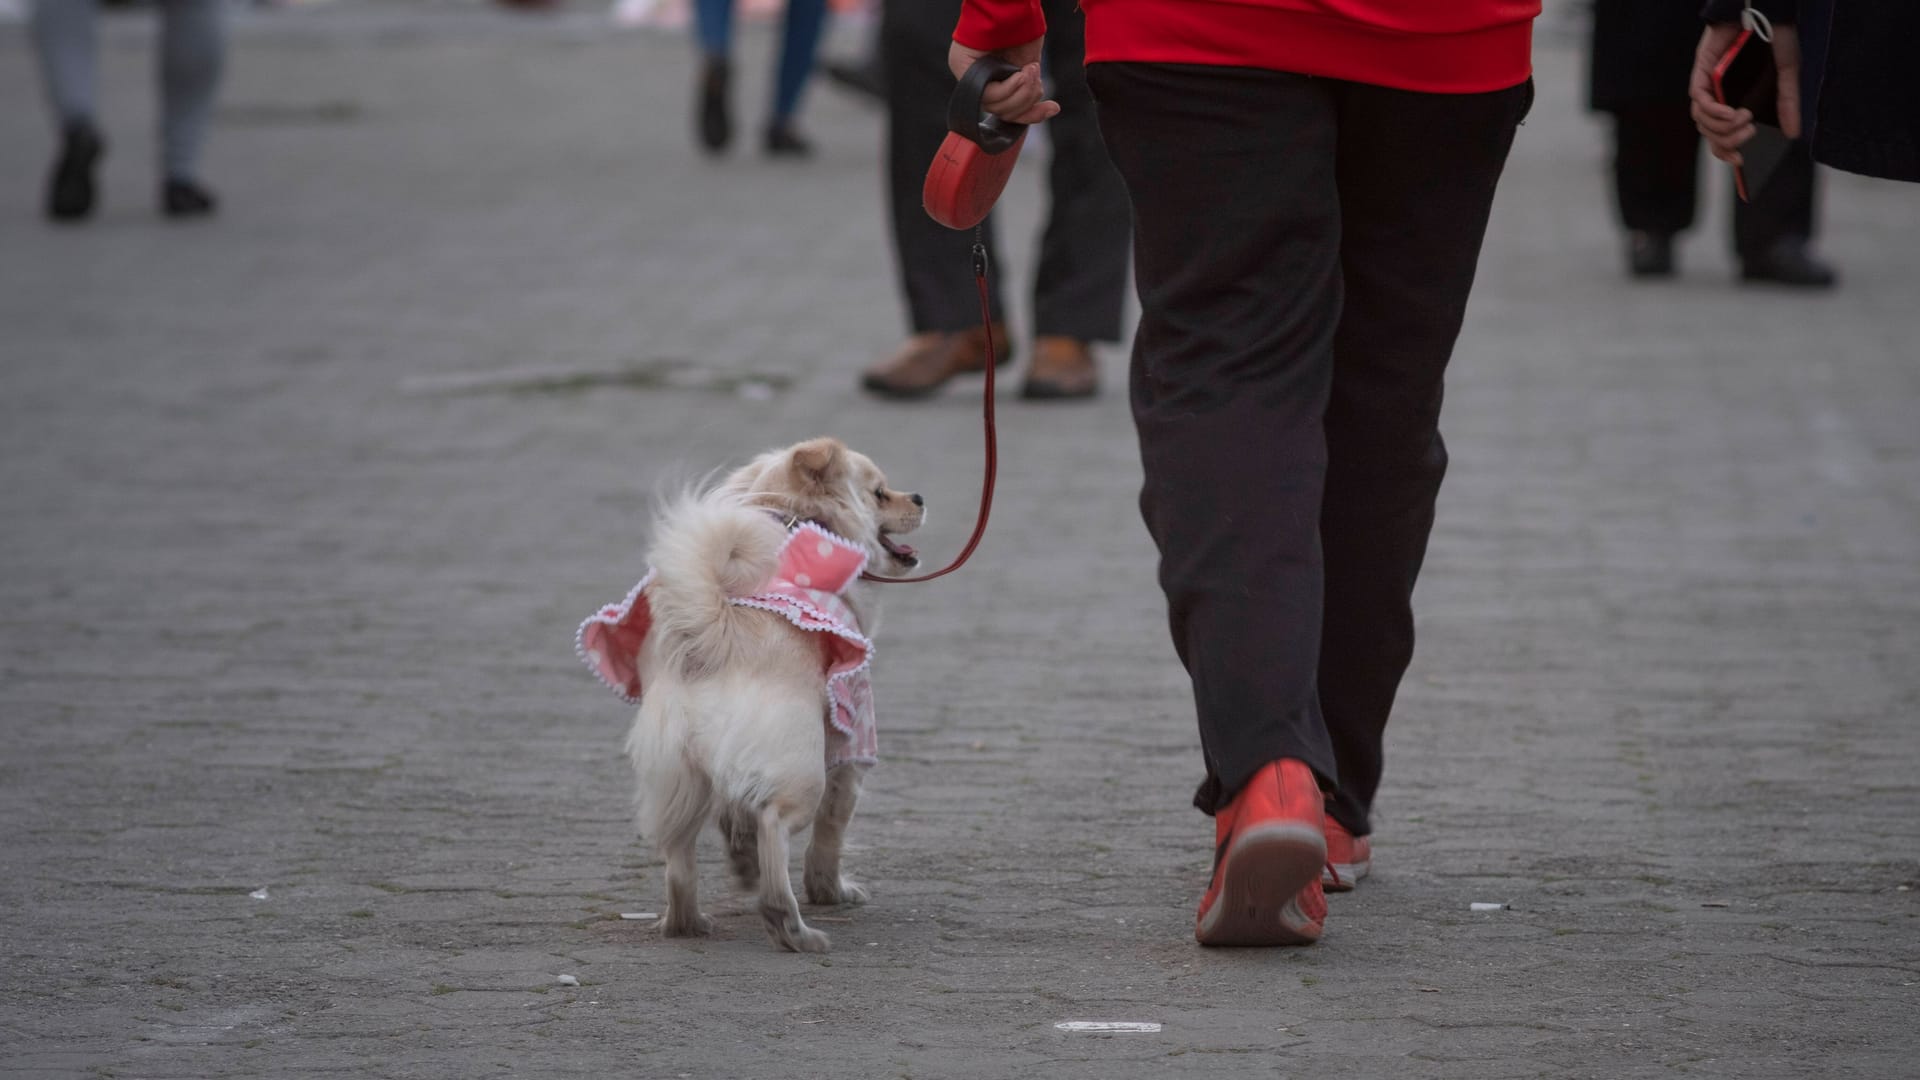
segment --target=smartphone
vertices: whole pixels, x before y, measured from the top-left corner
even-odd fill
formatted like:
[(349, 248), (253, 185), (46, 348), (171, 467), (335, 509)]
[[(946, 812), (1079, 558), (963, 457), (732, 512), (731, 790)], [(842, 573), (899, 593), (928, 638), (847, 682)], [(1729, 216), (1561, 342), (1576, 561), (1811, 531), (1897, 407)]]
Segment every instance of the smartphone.
[(1777, 73), (1770, 43), (1758, 37), (1749, 29), (1741, 32), (1711, 73), (1715, 98), (1722, 103), (1750, 111), (1755, 121), (1755, 135), (1739, 148), (1744, 164), (1735, 169), (1736, 188), (1741, 201), (1752, 202), (1753, 195), (1761, 191), (1792, 149), (1792, 141), (1779, 127)]

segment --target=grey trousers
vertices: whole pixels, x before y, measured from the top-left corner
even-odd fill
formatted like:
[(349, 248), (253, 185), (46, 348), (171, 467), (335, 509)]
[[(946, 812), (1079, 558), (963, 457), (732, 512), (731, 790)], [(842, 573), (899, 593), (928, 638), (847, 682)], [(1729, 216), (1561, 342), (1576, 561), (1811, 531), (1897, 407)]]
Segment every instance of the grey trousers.
[[(162, 171), (166, 177), (191, 178), (208, 125), (225, 53), (223, 0), (156, 0), (163, 14), (159, 40), (160, 146)], [(35, 0), (32, 17), (33, 42), (39, 57), (50, 103), (59, 126), (97, 123), (97, 0)]]

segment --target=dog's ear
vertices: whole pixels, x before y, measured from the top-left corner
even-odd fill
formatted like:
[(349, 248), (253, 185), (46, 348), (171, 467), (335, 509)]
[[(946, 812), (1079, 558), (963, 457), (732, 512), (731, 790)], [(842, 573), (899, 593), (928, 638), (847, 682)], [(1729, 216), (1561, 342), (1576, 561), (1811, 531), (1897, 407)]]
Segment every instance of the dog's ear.
[(841, 442), (831, 437), (823, 437), (800, 444), (793, 449), (791, 463), (796, 488), (808, 492), (825, 492), (841, 483), (847, 468), (847, 449)]

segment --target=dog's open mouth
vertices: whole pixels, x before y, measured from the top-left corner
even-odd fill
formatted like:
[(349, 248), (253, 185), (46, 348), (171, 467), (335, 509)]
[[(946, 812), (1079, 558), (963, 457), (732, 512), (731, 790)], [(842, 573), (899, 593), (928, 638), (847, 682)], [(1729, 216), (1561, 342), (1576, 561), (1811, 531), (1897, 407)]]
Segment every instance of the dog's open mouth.
[(879, 543), (896, 561), (909, 568), (916, 567), (920, 564), (916, 550), (910, 545), (896, 542), (886, 531), (879, 531), (878, 536)]

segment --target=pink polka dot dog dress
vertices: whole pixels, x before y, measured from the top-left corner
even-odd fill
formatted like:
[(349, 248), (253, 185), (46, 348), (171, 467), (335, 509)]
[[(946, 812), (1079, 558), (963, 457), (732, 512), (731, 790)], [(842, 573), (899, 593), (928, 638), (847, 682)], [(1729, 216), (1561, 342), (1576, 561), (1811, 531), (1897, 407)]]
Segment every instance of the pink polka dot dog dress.
[[(830, 703), (827, 718), (827, 765), (877, 762), (877, 731), (870, 675), (874, 646), (860, 631), (857, 619), (842, 594), (855, 583), (866, 564), (867, 554), (857, 546), (810, 521), (793, 528), (780, 550), (777, 565), (770, 580), (752, 595), (729, 598), (732, 604), (770, 611), (803, 630), (822, 634), (823, 673)], [(585, 620), (576, 635), (576, 651), (592, 671), (625, 702), (637, 704), (643, 694), (637, 656), (653, 621), (645, 591), (655, 575), (651, 568), (620, 604), (607, 606)]]

